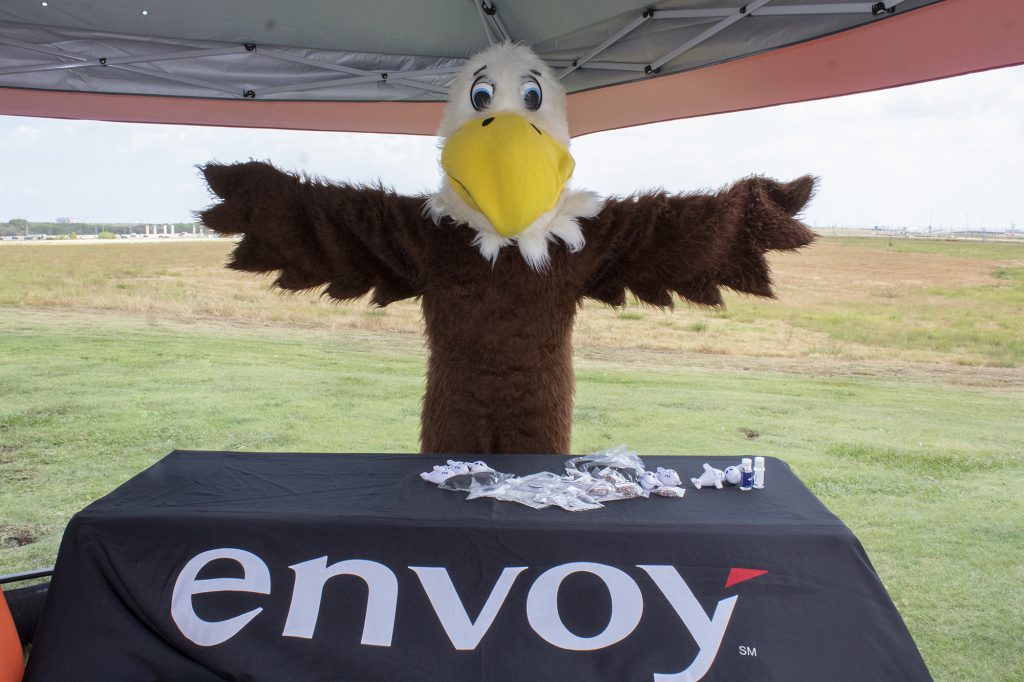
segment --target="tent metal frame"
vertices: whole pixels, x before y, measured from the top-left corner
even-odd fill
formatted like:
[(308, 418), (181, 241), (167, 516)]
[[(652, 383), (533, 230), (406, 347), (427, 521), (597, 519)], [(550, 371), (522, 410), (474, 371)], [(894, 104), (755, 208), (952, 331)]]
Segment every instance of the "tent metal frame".
[[(232, 98), (254, 98), (373, 83), (398, 85), (442, 99), (448, 95), (451, 77), (459, 67), (389, 71), (357, 68), (288, 52), (287, 48), (258, 46), (251, 43), (205, 48), (189, 48), (150, 55), (102, 56), (74, 52), (0, 36), (0, 44), (50, 56), (62, 61), (30, 64), (0, 68), (0, 88), (3, 76), (41, 72), (80, 69), (109, 68), (225, 94)], [(552, 67), (560, 69), (557, 77), (562, 80), (582, 68), (630, 72), (651, 76), (660, 72), (663, 67), (745, 18), (788, 15), (861, 14), (877, 17), (892, 14), (897, 6), (907, 0), (882, 0), (863, 2), (822, 3), (803, 5), (770, 5), (774, 0), (752, 0), (746, 4), (729, 8), (721, 8), (666, 10), (646, 9), (603, 41), (574, 60), (546, 60)], [(189, 59), (194, 60), (245, 54), (254, 54), (329, 72), (333, 77), (299, 83), (290, 83), (257, 89), (249, 86), (234, 87), (200, 78), (149, 68), (164, 62)], [(599, 56), (651, 20), (719, 19), (706, 29), (648, 64), (597, 60)], [(482, 0), (474, 4), (489, 44), (513, 40), (493, 1)]]

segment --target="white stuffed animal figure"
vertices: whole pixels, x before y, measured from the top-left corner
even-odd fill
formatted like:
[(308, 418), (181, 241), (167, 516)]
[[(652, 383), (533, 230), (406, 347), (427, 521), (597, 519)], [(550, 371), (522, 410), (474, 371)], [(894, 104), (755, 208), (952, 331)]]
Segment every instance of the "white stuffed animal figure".
[(460, 461), (447, 460), (447, 465), (452, 469), (455, 474), (467, 474), (471, 472), (471, 467), (468, 463)]
[(661, 485), (659, 478), (655, 473), (647, 471), (640, 471), (638, 481), (643, 488), (649, 491), (655, 489)]
[(657, 478), (660, 484), (665, 487), (679, 487), (681, 480), (676, 470), (659, 467), (657, 469)]
[(646, 471), (641, 471), (638, 480), (641, 486), (646, 490), (652, 493), (665, 497), (682, 497), (685, 491), (678, 487), (680, 480), (677, 473), (674, 470), (658, 467), (657, 473)]
[(468, 471), (461, 471), (448, 465), (436, 465), (431, 472), (426, 472), (419, 474), (423, 480), (440, 485), (449, 478), (462, 473), (468, 473)]
[(705, 486), (709, 486), (713, 485), (717, 490), (723, 488), (723, 482), (725, 475), (723, 471), (712, 467), (707, 463), (703, 464), (704, 471), (699, 478), (691, 478), (692, 483), (698, 490)]

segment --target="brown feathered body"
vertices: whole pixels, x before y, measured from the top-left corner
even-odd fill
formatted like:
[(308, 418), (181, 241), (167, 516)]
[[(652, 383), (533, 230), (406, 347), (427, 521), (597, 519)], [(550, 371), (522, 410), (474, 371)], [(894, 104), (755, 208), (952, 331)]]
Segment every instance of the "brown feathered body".
[(761, 177), (747, 178), (720, 192), (674, 195), (658, 192), (607, 201), (598, 217), (579, 220), (587, 243), (574, 254), (556, 241), (551, 244), (549, 266), (540, 272), (530, 267), (515, 249), (502, 249), (493, 265), (473, 246), (474, 230), (446, 220), (437, 225), (423, 214), (424, 197), (401, 196), (381, 188), (354, 187), (307, 180), (280, 171), (265, 163), (211, 164), (202, 169), (210, 187), (223, 201), (202, 213), (203, 223), (220, 234), (243, 234), (228, 266), (250, 272), (280, 272), (274, 285), (291, 291), (326, 287), (325, 294), (343, 301), (371, 294), (373, 303), (381, 306), (410, 297), (421, 297), (429, 352), (426, 390), (422, 405), (421, 450), (430, 454), (569, 453), (573, 405), (572, 328), (576, 311), (586, 296), (613, 305), (624, 305), (628, 291), (647, 304), (671, 307), (674, 294), (701, 305), (721, 305), (720, 286), (760, 296), (773, 296), (765, 251), (796, 249), (813, 241), (813, 233), (794, 216), (811, 197), (815, 181), (808, 176), (784, 185)]

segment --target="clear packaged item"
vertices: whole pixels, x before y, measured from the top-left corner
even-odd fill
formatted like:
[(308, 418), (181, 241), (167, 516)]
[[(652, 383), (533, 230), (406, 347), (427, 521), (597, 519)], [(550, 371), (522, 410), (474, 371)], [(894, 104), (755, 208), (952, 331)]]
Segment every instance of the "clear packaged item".
[(642, 497), (647, 499), (652, 493), (667, 497), (682, 497), (684, 491), (678, 487), (679, 477), (675, 471), (658, 467), (657, 472), (647, 472), (640, 457), (623, 445), (586, 456), (572, 458), (566, 462), (564, 476), (545, 471), (521, 477), (496, 471), (483, 461), (469, 462), (450, 460), (444, 465), (434, 466), (432, 471), (420, 474), (421, 478), (447, 490), (467, 493), (467, 500), (486, 498), (514, 502), (538, 509), (555, 506), (571, 511), (581, 511), (601, 508), (605, 502)]
[(573, 470), (593, 474), (600, 477), (600, 472), (608, 473), (607, 470), (612, 470), (618, 473), (621, 479), (636, 482), (641, 472), (645, 470), (643, 462), (637, 454), (631, 451), (624, 444), (589, 455), (580, 456), (569, 459), (566, 463), (566, 471)]
[(502, 473), (491, 470), (459, 474), (448, 477), (438, 486), (442, 489), (454, 491), (469, 492), (482, 488), (489, 488), (513, 477), (513, 474)]
[(515, 502), (538, 509), (556, 505), (570, 511), (578, 511), (601, 508), (600, 504), (586, 494), (586, 487), (577, 479), (548, 472), (540, 472), (522, 477), (512, 477), (489, 487), (481, 487), (470, 492), (468, 499), (475, 499), (481, 497), (491, 497), (499, 500)]

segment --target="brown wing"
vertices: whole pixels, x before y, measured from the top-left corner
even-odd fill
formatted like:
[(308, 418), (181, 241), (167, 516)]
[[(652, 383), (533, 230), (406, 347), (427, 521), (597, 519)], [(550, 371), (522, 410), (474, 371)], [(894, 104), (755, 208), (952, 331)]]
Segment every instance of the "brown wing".
[(612, 305), (624, 305), (627, 289), (645, 303), (666, 307), (672, 306), (672, 293), (699, 304), (716, 306), (722, 303), (720, 286), (760, 296), (772, 297), (770, 270), (764, 254), (772, 250), (793, 250), (809, 244), (815, 237), (809, 228), (794, 217), (806, 204), (814, 192), (815, 178), (806, 176), (785, 184), (761, 177), (748, 177), (719, 192), (672, 195), (660, 192), (607, 201), (599, 216), (581, 222), (587, 242), (580, 255), (584, 295)]
[(251, 162), (231, 165), (211, 163), (201, 168), (211, 191), (223, 200), (199, 214), (204, 225), (223, 235), (243, 234), (228, 265), (234, 269), (252, 272), (280, 271), (274, 285), (284, 289), (305, 290), (327, 285), (325, 293), (336, 299), (358, 298), (373, 290), (373, 302), (380, 306), (422, 293), (424, 242), (432, 223), (422, 215), (423, 198), (396, 195), (383, 189), (329, 184), (285, 173), (266, 163)]

